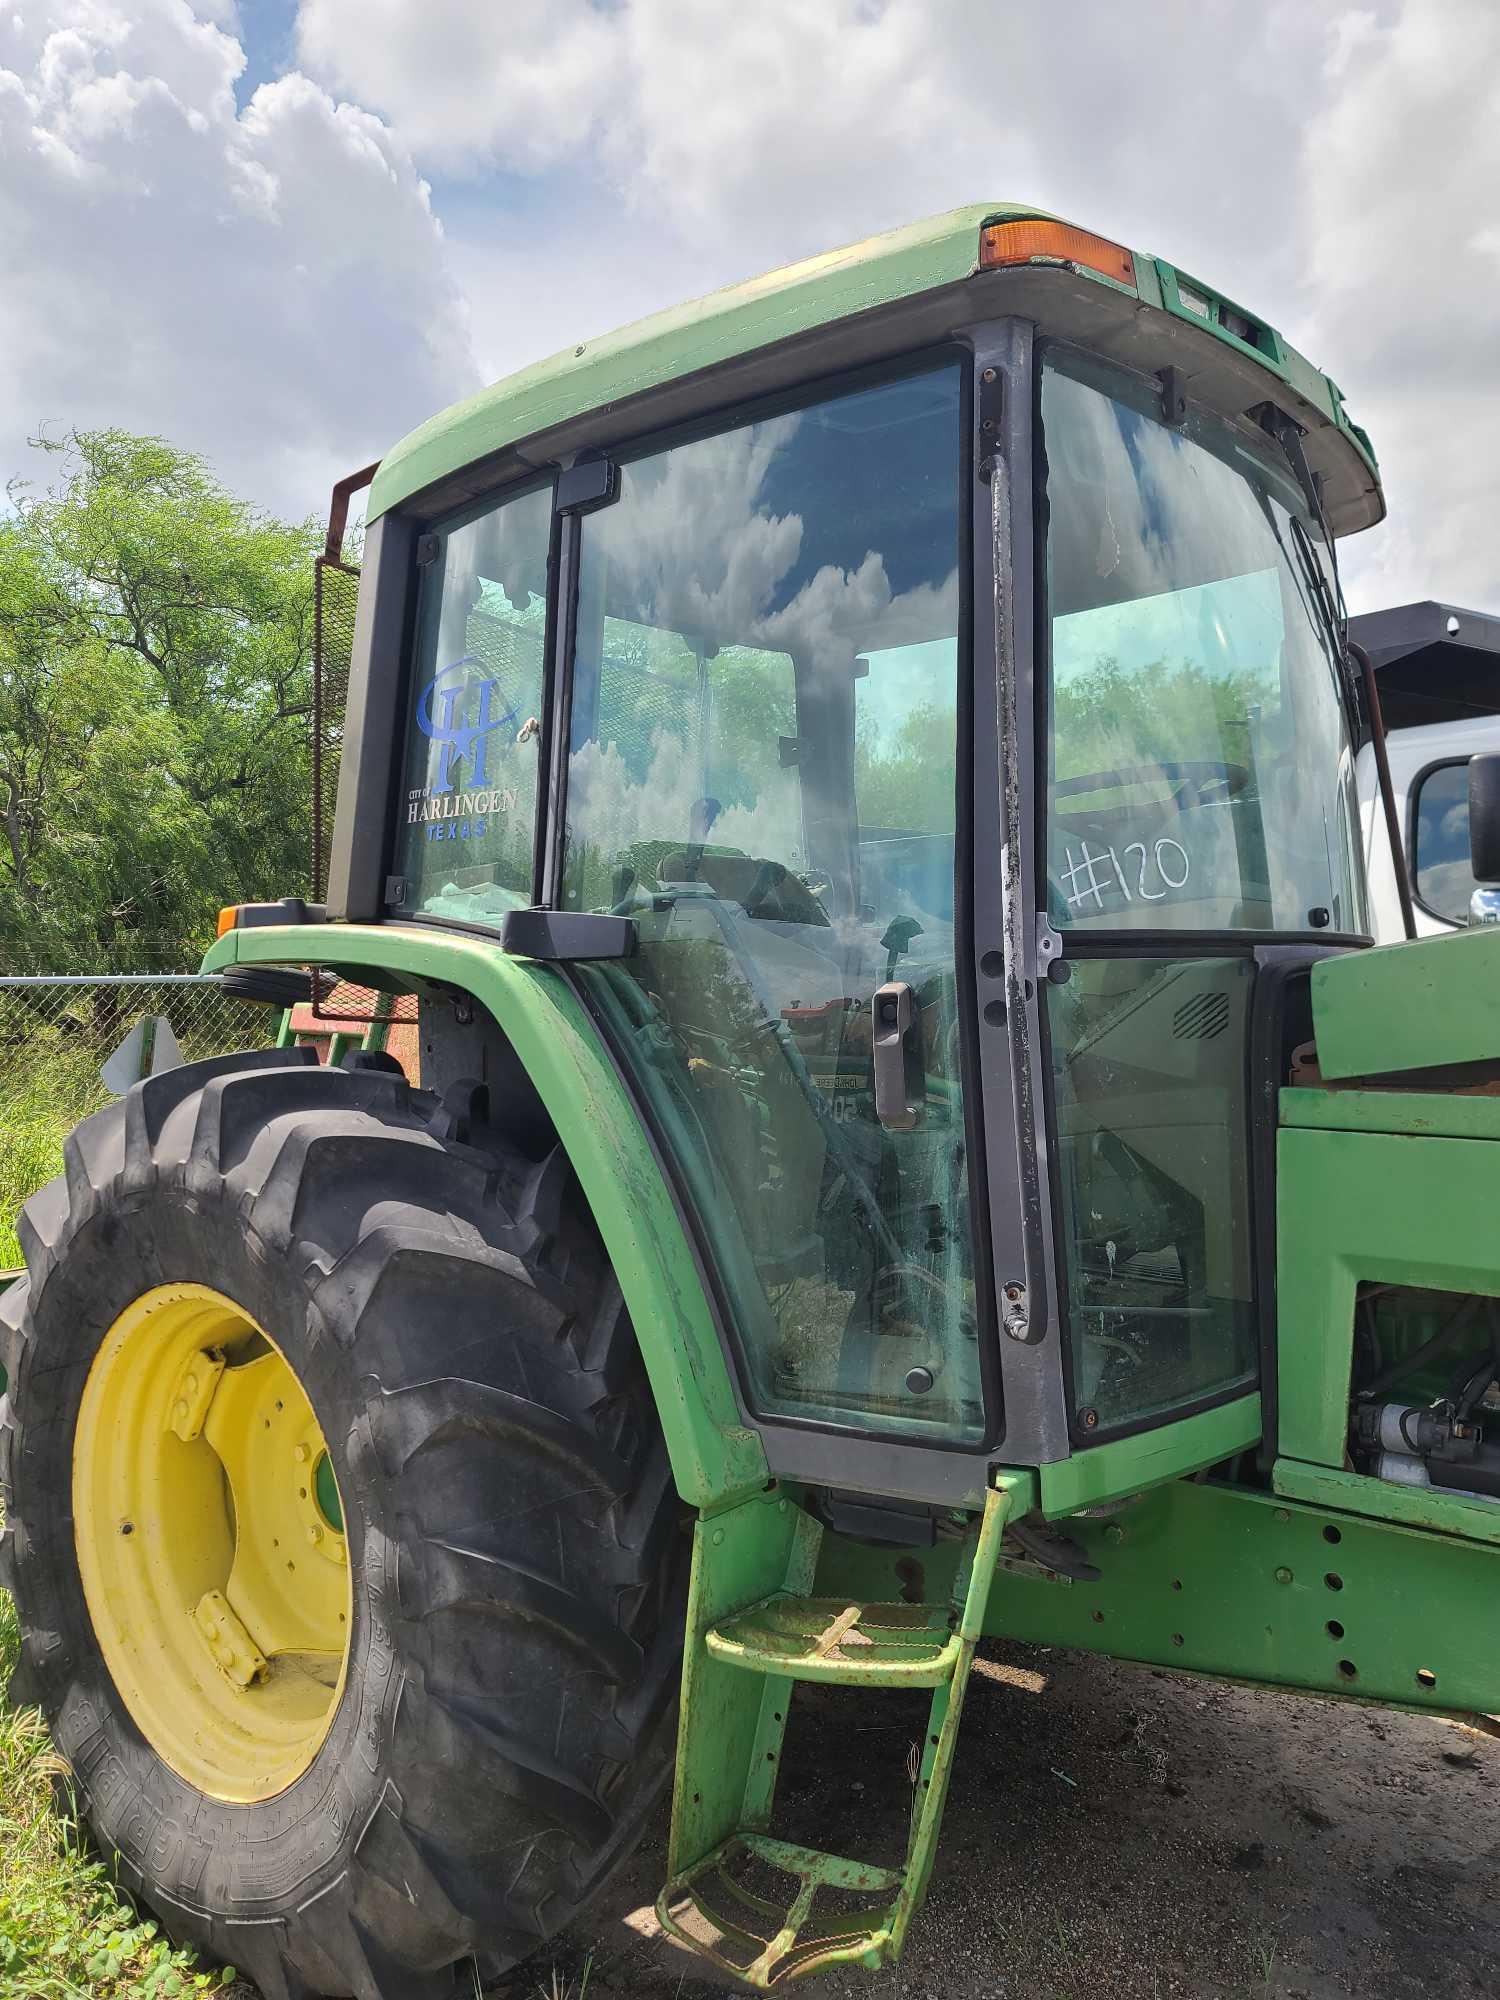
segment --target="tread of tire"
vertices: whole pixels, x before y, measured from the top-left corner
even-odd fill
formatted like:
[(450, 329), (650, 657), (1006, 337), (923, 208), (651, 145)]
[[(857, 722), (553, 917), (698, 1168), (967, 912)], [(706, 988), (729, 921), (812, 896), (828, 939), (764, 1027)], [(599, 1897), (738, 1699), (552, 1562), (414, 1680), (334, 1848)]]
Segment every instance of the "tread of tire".
[[(21, 1231), (34, 1295), (69, 1271), (71, 1247), (100, 1211), (169, 1196), (222, 1202), (306, 1290), (308, 1325), (333, 1329), (364, 1413), (350, 1431), (349, 1450), (369, 1449), (385, 1483), (399, 1556), (394, 1627), (406, 1677), (389, 1743), (386, 1795), (350, 1847), (344, 1872), (281, 1923), (240, 1923), (230, 1912), (191, 1912), (185, 1927), (255, 1976), (271, 2000), (303, 2000), (333, 1973), (356, 2000), (450, 1992), (453, 1967), (472, 1955), (492, 1973), (542, 1941), (588, 1899), (627, 1849), (668, 1773), (685, 1570), (671, 1555), (678, 1503), (634, 1334), (600, 1244), (559, 1154), (535, 1164), (488, 1130), (469, 1146), (439, 1141), (428, 1126), (436, 1100), (381, 1069), (326, 1070), (290, 1051), (196, 1063), (151, 1079), (82, 1125), (66, 1144), (64, 1175), (28, 1203)], [(11, 1521), (0, 1555), (23, 1607), (27, 1594), (26, 1494), (11, 1494), (5, 1433), (24, 1428), (30, 1314), (24, 1297), (0, 1300), (0, 1345), (18, 1361), (10, 1411), (0, 1404), (0, 1472)], [(469, 1519), (475, 1494), (503, 1495), (520, 1470), (537, 1497), (531, 1516)], [(410, 1301), (440, 1293), (452, 1308), (415, 1322)], [(145, 1896), (175, 1915), (171, 1884), (144, 1882)]]

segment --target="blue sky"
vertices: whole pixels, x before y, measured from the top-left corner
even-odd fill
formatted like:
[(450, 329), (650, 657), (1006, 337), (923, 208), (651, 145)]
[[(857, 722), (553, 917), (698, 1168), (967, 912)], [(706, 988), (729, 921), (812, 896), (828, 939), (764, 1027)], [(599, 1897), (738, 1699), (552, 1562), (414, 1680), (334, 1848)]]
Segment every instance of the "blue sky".
[(1164, 255), (1262, 313), (1338, 379), (1379, 446), (1393, 519), (1345, 549), (1356, 605), (1429, 595), (1500, 608), (1500, 382), (1500, 10), (1489, 0), (1273, 0), (1253, 11), (1233, 0), (1078, 0), (1050, 9), (1008, 0), (448, 0), (26, 0), (0, 27), (0, 471), (30, 476), (36, 427), (109, 422), (163, 433), (205, 453), (237, 488), (285, 514), (318, 511), (334, 476), (381, 453), (404, 430), (486, 379), (661, 305), (961, 202), (1020, 198)]
[(239, 27), (238, 38), (246, 58), (246, 69), (235, 91), (242, 109), (258, 85), (272, 81), (296, 64), (296, 20), (298, 10), (296, 0), (242, 0), (238, 11)]

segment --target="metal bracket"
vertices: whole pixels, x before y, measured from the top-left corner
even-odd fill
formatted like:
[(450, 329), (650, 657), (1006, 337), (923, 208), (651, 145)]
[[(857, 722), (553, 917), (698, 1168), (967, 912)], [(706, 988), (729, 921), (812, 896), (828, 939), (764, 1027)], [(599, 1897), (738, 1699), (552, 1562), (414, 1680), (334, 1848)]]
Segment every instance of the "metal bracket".
[(1029, 1298), (1026, 1285), (1017, 1279), (1005, 1283), (1002, 1288), (1002, 1321), (1007, 1337), (1017, 1341), (1027, 1341), (1030, 1333)]
[(990, 480), (993, 460), (1000, 452), (1004, 401), (1004, 379), (998, 367), (986, 366), (980, 370), (977, 419), (979, 437), (976, 457), (981, 479)]
[(611, 460), (600, 458), (577, 463), (559, 473), (554, 490), (554, 510), (558, 513), (583, 514), (611, 504), (619, 497), (620, 483), (618, 466)]
[(925, 1104), (918, 1098), (909, 1097), (907, 1070), (909, 1037), (919, 1029), (919, 1018), (915, 1008), (913, 990), (907, 981), (889, 980), (874, 992), (871, 1011), (875, 1107), (877, 1120), (888, 1131), (909, 1131), (921, 1123)]
[(1071, 971), (1063, 959), (1063, 939), (1054, 929), (1045, 913), (1039, 913), (1037, 917), (1036, 936), (1036, 957), (1038, 974), (1052, 983), (1066, 983)]
[(1180, 428), (1186, 420), (1188, 406), (1186, 393), (1181, 373), (1176, 367), (1168, 366), (1159, 371), (1157, 377), (1161, 394), (1161, 420), (1169, 427)]
[(200, 1435), (208, 1410), (226, 1366), (226, 1358), (222, 1351), (214, 1349), (194, 1354), (181, 1370), (172, 1395), (170, 1428), (182, 1442), (191, 1443)]
[(214, 1590), (205, 1594), (193, 1612), (193, 1620), (207, 1651), (221, 1674), (235, 1688), (243, 1692), (268, 1673), (268, 1662), (221, 1591)]

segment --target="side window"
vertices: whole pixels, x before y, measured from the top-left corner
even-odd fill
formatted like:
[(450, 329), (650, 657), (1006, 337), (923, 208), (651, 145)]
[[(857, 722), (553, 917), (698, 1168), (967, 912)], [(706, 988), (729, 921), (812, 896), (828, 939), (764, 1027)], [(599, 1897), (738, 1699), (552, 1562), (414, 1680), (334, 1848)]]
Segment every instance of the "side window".
[(515, 497), (436, 533), (436, 556), (423, 573), (394, 866), (407, 883), (402, 908), (498, 926), (506, 910), (531, 903), (544, 662), (547, 574), (552, 518), (551, 486)]
[(1254, 971), (1247, 960), (1218, 957), (1074, 959), (1071, 980), (1047, 993), (1075, 1406), (1091, 1412), (1098, 1432), (1150, 1418), (1254, 1381), (1256, 1353), (1248, 1193), (1247, 1025)]
[(1470, 900), (1476, 884), (1470, 865), (1468, 814), (1468, 761), (1462, 761), (1434, 766), (1419, 778), (1415, 792), (1412, 826), (1412, 867), (1416, 897), (1428, 910), (1452, 924), (1467, 924)]

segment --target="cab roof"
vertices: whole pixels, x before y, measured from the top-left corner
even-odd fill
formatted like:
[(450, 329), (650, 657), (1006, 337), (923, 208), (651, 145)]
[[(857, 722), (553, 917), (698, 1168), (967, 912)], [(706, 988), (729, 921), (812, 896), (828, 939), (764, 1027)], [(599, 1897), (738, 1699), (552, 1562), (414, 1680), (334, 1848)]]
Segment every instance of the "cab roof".
[(601, 444), (776, 386), (777, 359), (808, 378), (936, 338), (967, 321), (1013, 312), (1142, 367), (1181, 367), (1188, 390), (1237, 412), (1265, 399), (1287, 408), (1307, 430), (1307, 455), (1323, 478), (1334, 532), (1349, 532), (1380, 519), (1385, 511), (1369, 438), (1346, 418), (1341, 391), (1262, 321), (1157, 257), (1133, 251), (1131, 284), (1054, 255), (993, 271), (980, 268), (980, 233), (990, 224), (1050, 218), (1033, 206), (989, 202), (961, 207), (733, 285), (578, 344), (513, 374), (423, 423), (385, 455), (373, 481), (367, 519), (402, 506), (429, 517), (588, 444)]

